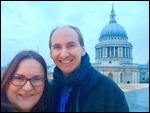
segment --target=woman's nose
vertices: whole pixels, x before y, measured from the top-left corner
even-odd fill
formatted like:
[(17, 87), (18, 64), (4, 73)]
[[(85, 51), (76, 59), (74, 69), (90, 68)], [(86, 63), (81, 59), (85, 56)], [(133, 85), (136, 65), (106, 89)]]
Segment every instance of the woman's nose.
[(24, 90), (31, 90), (33, 87), (30, 82), (31, 81), (27, 81), (25, 85), (23, 87)]

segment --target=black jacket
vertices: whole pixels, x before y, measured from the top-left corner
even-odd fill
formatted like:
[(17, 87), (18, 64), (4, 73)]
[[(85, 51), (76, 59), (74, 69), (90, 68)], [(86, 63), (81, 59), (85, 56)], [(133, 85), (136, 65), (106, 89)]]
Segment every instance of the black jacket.
[[(60, 108), (64, 106), (65, 105), (64, 109), (65, 109), (66, 112), (128, 112), (129, 110), (127, 102), (124, 93), (118, 86), (115, 82), (106, 76), (101, 74), (92, 67), (89, 61), (89, 57), (87, 53), (82, 58), (80, 67), (67, 77), (66, 76), (65, 78), (60, 69), (56, 66), (54, 70), (53, 76), (54, 78), (52, 82), (53, 86), (53, 88), (51, 100), (51, 110), (54, 111), (60, 111)], [(66, 87), (67, 88), (72, 90), (69, 92), (65, 91)], [(60, 106), (60, 102), (66, 103), (65, 104)], [(66, 95), (69, 95), (67, 99)], [(62, 96), (65, 95), (64, 97)]]

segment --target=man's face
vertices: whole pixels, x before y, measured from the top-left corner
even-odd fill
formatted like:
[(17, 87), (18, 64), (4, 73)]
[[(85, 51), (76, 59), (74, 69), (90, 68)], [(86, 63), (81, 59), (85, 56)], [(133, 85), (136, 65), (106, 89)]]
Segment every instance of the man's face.
[(67, 27), (63, 27), (56, 30), (53, 34), (51, 40), (51, 48), (50, 55), (54, 62), (62, 71), (65, 76), (66, 76), (70, 75), (73, 71), (79, 67), (82, 55), (83, 57), (85, 53), (85, 48), (80, 45), (78, 38), (78, 36), (75, 30), (71, 28)]

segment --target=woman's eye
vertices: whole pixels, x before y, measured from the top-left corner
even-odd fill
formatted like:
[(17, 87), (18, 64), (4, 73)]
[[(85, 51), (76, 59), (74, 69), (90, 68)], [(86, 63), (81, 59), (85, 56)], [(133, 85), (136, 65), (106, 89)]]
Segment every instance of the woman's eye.
[(31, 80), (36, 81), (40, 81), (44, 78), (34, 78)]
[(20, 77), (14, 77), (14, 79), (19, 80), (24, 80), (26, 78)]

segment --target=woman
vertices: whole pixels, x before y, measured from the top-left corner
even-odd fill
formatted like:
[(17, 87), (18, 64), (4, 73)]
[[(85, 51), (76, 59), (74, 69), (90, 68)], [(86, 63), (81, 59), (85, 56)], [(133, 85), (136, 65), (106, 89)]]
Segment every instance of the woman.
[(45, 62), (42, 56), (37, 53), (33, 51), (22, 51), (16, 55), (10, 63), (7, 68), (2, 75), (1, 82), (1, 112), (6, 112), (4, 111), (11, 112), (15, 111), (24, 112), (34, 112), (49, 111), (48, 107), (49, 103), (50, 91), (50, 87), (47, 76), (47, 67)]

